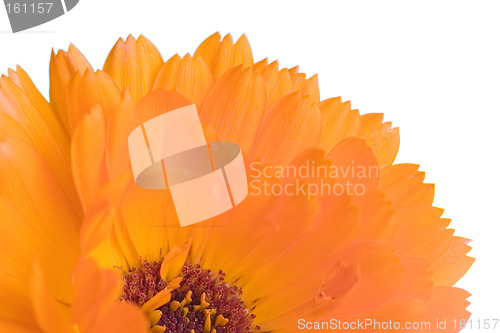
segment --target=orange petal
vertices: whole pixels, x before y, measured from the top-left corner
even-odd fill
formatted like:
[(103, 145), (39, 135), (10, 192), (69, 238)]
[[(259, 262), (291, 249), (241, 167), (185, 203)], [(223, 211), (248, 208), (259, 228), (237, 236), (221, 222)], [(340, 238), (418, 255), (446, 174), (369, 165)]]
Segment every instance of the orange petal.
[(265, 162), (274, 165), (285, 165), (301, 152), (306, 149), (314, 147), (319, 143), (321, 134), (321, 115), (319, 110), (309, 97), (301, 97), (299, 93), (292, 93), (280, 99), (270, 106), (266, 112), (266, 116), (262, 125), (251, 155), (252, 159), (261, 159)]
[[(348, 197), (337, 197), (332, 200), (327, 208), (316, 219), (315, 227), (308, 233), (284, 248), (282, 253), (270, 262), (256, 267), (250, 276), (242, 276), (240, 280), (244, 291), (253, 299), (260, 299), (273, 293), (315, 273), (327, 263), (335, 253), (351, 242), (357, 231), (358, 226), (357, 211), (350, 203)], [(321, 255), (304, 257), (304, 251), (312, 250)], [(275, 273), (279, 271), (279, 278)]]
[[(0, 305), (0, 328), (2, 328), (9, 323), (13, 324), (17, 323), (31, 325), (36, 325), (35, 320), (35, 316), (30, 301), (29, 288), (25, 287), (30, 284), (20, 280), (18, 283), (11, 281), (6, 281), (3, 277), (0, 281), (0, 289), (2, 292), (2, 302)], [(1, 272), (3, 276), (10, 274), (11, 272), (2, 270)], [(30, 272), (25, 280), (29, 280)], [(10, 267), (5, 267), (6, 269), (10, 269)], [(4, 332), (4, 330), (0, 330), (0, 331)], [(7, 330), (6, 332), (11, 332)]]
[(348, 137), (354, 136), (358, 136), (360, 130), (361, 122), (359, 112), (358, 110), (351, 110), (351, 106), (350, 101), (342, 103), (340, 96), (322, 101), (318, 106), (321, 111), (323, 118), (323, 127), (320, 147), (326, 151), (330, 151), (337, 143)]
[(78, 332), (71, 324), (68, 308), (64, 308), (61, 304), (56, 301), (45, 285), (45, 281), (42, 270), (39, 263), (35, 262), (33, 270), (32, 281), (31, 286), (32, 302), (38, 324), (42, 330), (46, 332), (63, 333)]
[[(44, 114), (51, 112), (50, 107), (41, 103), (33, 104), (32, 101), (38, 99), (34, 96), (25, 94), (29, 91), (24, 90), (18, 86), (10, 79), (3, 77), (0, 81), (0, 113), (4, 113), (18, 124), (13, 125), (11, 121), (5, 120), (11, 124), (4, 123), (0, 124), (0, 132), (7, 136), (11, 136), (19, 138), (29, 143), (36, 149), (49, 165), (67, 193), (74, 200), (76, 198), (68, 163), (69, 159), (69, 148), (67, 136), (53, 127), (56, 126), (56, 122), (53, 118), (51, 123), (47, 123), (44, 118)], [(23, 82), (28, 85), (24, 77)]]
[[(460, 323), (465, 323), (469, 320), (470, 314), (466, 309), (470, 303), (466, 299), (471, 295), (466, 291), (458, 288), (446, 287), (434, 287), (432, 291), (430, 298), (426, 305), (425, 313), (420, 319), (423, 321), (428, 321), (432, 323), (447, 321), (446, 329), (440, 330), (438, 331), (448, 333), (461, 331)], [(455, 321), (457, 325), (452, 325)]]
[(90, 214), (86, 214), (85, 220), (80, 231), (80, 246), (83, 253), (86, 253), (98, 246), (105, 238), (107, 238), (112, 231), (113, 227), (113, 222), (115, 215), (114, 209), (108, 205), (102, 205), (104, 206), (95, 210)]
[(151, 119), (166, 112), (192, 104), (190, 100), (181, 94), (177, 92), (169, 90), (158, 90), (153, 92), (141, 100), (136, 106), (135, 113), (136, 125), (138, 126)]
[(12, 320), (28, 321), (33, 319), (32, 310), (29, 306), (29, 291), (25, 287), (30, 284), (30, 279), (33, 261), (36, 256), (46, 272), (46, 284), (56, 299), (69, 304), (72, 299), (71, 270), (56, 246), (54, 238), (47, 238), (40, 234), (42, 227), (37, 225), (36, 221), (28, 220), (15, 211), (14, 207), (5, 200), (0, 197), (0, 219), (9, 223), (0, 223), (0, 232), (3, 238), (0, 248), (2, 255), (0, 259), (0, 285), (3, 301), (0, 305), (0, 318)]
[(188, 54), (181, 59), (177, 54), (176, 54), (164, 64), (157, 76), (153, 89), (155, 90), (159, 89), (174, 90), (188, 97), (197, 107), (200, 111), (206, 97), (213, 85), (213, 79), (210, 69), (199, 55), (193, 58)]
[(74, 74), (79, 71), (83, 73), (88, 70), (92, 70), (92, 68), (86, 59), (74, 45), (70, 44), (68, 51), (59, 50), (57, 54), (52, 51), (49, 70), (50, 76), (50, 87), (49, 94), (52, 107), (53, 107), (67, 132), (70, 133), (70, 122), (68, 115), (66, 96), (69, 81)]
[(69, 200), (51, 171), (41, 157), (25, 143), (16, 139), (7, 139), (0, 143), (0, 197), (9, 201), (14, 209), (28, 222), (41, 238), (45, 240), (68, 267), (72, 266), (79, 255), (77, 230), (80, 224), (78, 215), (72, 208)]
[(372, 149), (377, 157), (379, 163), (382, 168), (391, 165), (395, 160), (399, 147), (400, 139), (399, 132), (399, 128), (392, 128), (391, 122), (383, 122), (383, 114), (366, 114), (361, 116), (361, 122), (360, 137), (363, 138)]
[(91, 113), (85, 115), (83, 119), (75, 131), (72, 141), (71, 149), (73, 174), (76, 187), (85, 211), (88, 211), (94, 203), (100, 189), (106, 182), (108, 178), (105, 162), (105, 143), (106, 137), (104, 115), (102, 111), (98, 105)]
[(92, 210), (86, 217), (82, 224), (82, 228), (80, 236), (80, 242), (82, 249), (82, 255), (95, 260), (99, 266), (111, 269), (121, 268), (126, 269), (137, 260), (138, 256), (134, 249), (122, 247), (128, 244), (125, 236), (117, 232), (120, 224), (120, 220), (116, 213), (116, 209), (108, 203), (104, 203)]
[(95, 322), (93, 326), (88, 331), (88, 333), (120, 333), (124, 332), (143, 333), (150, 333), (150, 324), (146, 321), (145, 317), (139, 309), (133, 305), (129, 304), (117, 304), (104, 314), (102, 319)]
[(381, 170), (381, 189), (386, 193), (388, 198), (393, 204), (397, 208), (410, 206), (427, 207), (431, 206), (434, 198), (434, 186), (431, 184), (424, 184), (425, 173), (418, 171), (418, 165), (406, 164), (401, 164), (388, 167)]
[(275, 61), (270, 64), (265, 66), (263, 64), (259, 63), (253, 66), (254, 71), (260, 73), (265, 83), (268, 100), (268, 104), (274, 103), (276, 100), (297, 90), (294, 87), (290, 73), (288, 69), (286, 68), (279, 70), (279, 66), (278, 61)]
[(371, 149), (367, 146), (363, 140), (355, 137), (350, 137), (337, 144), (327, 156), (328, 160), (332, 161), (332, 174), (334, 182), (342, 185), (341, 189), (342, 193), (346, 193), (352, 195), (362, 196), (367, 190), (377, 188), (379, 183), (380, 175), (379, 167), (376, 159)]
[(77, 72), (69, 82), (68, 95), (67, 93), (68, 103), (69, 120), (72, 133), (74, 131), (85, 114), (90, 113), (92, 109), (97, 105), (103, 110), (106, 116), (116, 109), (121, 101), (122, 96), (117, 85), (109, 75), (103, 72), (99, 71), (95, 73), (91, 71), (87, 71), (84, 73)]
[(297, 66), (289, 70), (290, 78), (291, 76), (292, 86), (294, 91), (299, 91), (302, 95), (306, 96), (310, 96), (312, 100), (317, 104), (320, 100), (320, 94), (318, 82), (318, 78), (317, 74), (313, 76), (306, 80), (306, 74), (298, 72), (298, 66)]
[(158, 293), (152, 298), (147, 301), (141, 308), (143, 313), (147, 314), (153, 311), (159, 307), (169, 302), (171, 298), (171, 292), (179, 287), (182, 280), (182, 277), (178, 277), (173, 280), (169, 282), (166, 288), (162, 290)]
[(144, 189), (132, 184), (125, 193), (122, 201), (120, 205), (120, 214), (123, 219), (123, 224), (119, 230), (122, 234), (121, 238), (125, 237), (129, 238), (133, 248), (136, 249), (138, 256), (128, 259), (133, 260), (131, 264), (137, 262), (139, 256), (157, 261), (161, 259), (169, 250), (169, 246), (175, 246), (168, 243), (168, 235), (174, 228), (178, 227), (175, 223), (176, 216), (175, 209), (168, 209), (169, 205), (173, 205), (171, 197), (168, 191), (156, 191)]
[[(228, 274), (226, 276), (228, 281), (234, 281), (249, 267), (254, 267), (253, 264), (258, 260), (265, 260), (269, 261), (272, 257), (273, 253), (268, 252), (266, 246), (256, 247), (255, 244), (259, 243), (264, 237), (269, 239), (270, 231), (275, 229), (274, 225), (268, 221), (267, 216), (272, 208), (272, 204), (275, 200), (271, 197), (249, 195), (244, 201), (224, 214), (220, 215), (213, 219), (213, 223), (216, 227), (210, 230), (209, 238), (206, 244), (200, 252), (201, 263), (204, 267), (208, 267), (214, 271), (222, 269)], [(227, 248), (238, 248), (238, 251), (221, 251), (220, 244), (226, 244)], [(274, 243), (268, 246), (274, 248)], [(303, 209), (309, 211), (308, 207)], [(259, 252), (254, 255), (254, 251)], [(238, 233), (233, 232), (237, 229)]]
[(400, 259), (394, 252), (392, 248), (380, 243), (372, 242), (355, 244), (342, 253), (338, 255), (338, 258), (347, 265), (356, 265), (359, 270), (360, 279), (357, 285), (351, 292), (337, 300), (339, 305), (335, 312), (336, 315), (347, 315), (345, 314), (357, 315), (361, 310), (378, 306), (396, 295), (404, 289), (407, 277), (405, 269), (400, 263)]
[(106, 157), (106, 161), (107, 169), (109, 174), (110, 180), (116, 179), (125, 173), (130, 172), (130, 165), (128, 145), (128, 137), (136, 125), (134, 110), (134, 105), (131, 96), (126, 93), (121, 102), (110, 114), (107, 120)]
[(118, 84), (123, 91), (127, 87), (135, 103), (145, 95), (152, 91), (153, 85), (156, 77), (160, 69), (163, 64), (163, 60), (158, 50), (148, 39), (141, 35), (137, 40), (130, 34), (125, 42), (120, 38), (115, 45), (108, 56), (103, 67), (103, 71), (109, 74)]
[(453, 286), (469, 269), (475, 260), (475, 259), (467, 256), (467, 253), (470, 251), (471, 247), (467, 245), (470, 241), (470, 240), (459, 237), (453, 237), (453, 238), (449, 246), (446, 250), (429, 268), (433, 273), (431, 278), (435, 285), (440, 286)]
[(17, 333), (38, 333), (42, 332), (39, 329), (32, 326), (28, 324), (12, 322), (0, 320), (0, 331), (2, 332)]
[[(122, 279), (116, 270), (100, 269), (92, 259), (81, 259), (74, 269), (74, 284), (75, 296), (71, 314), (73, 322), (77, 323), (81, 331), (87, 332), (96, 330), (97, 324), (114, 319), (121, 321), (127, 318), (119, 316), (114, 318), (109, 316), (110, 312), (116, 314), (120, 311), (114, 309), (120, 305), (116, 301), (120, 296), (122, 289)], [(145, 317), (141, 318), (145, 321)], [(138, 316), (133, 317), (138, 319)]]
[(195, 52), (195, 56), (200, 55), (211, 70), (215, 80), (218, 80), (224, 72), (233, 67), (240, 65), (247, 67), (253, 64), (253, 58), (250, 46), (246, 36), (242, 35), (234, 45), (231, 35), (226, 35), (220, 42), (221, 37), (219, 33), (215, 33), (202, 42)]
[(211, 126), (217, 133), (220, 139), (224, 141), (235, 142), (241, 147), (244, 152), (248, 154), (254, 142), (264, 116), (266, 104), (266, 97), (264, 84), (259, 74), (254, 74), (250, 68), (242, 71), (240, 66), (228, 71), (218, 80), (208, 96), (200, 113), (200, 118), (203, 124)]
[(353, 197), (353, 204), (359, 208), (360, 218), (360, 232), (358, 236), (361, 239), (378, 241), (386, 243), (390, 241), (394, 235), (398, 226), (397, 223), (395, 211), (391, 208), (391, 203), (387, 201), (382, 192), (376, 190), (370, 189), (363, 195)]
[(252, 66), (253, 71), (257, 73), (262, 73), (260, 72), (268, 66), (268, 59), (266, 58), (256, 63)]
[(192, 239), (191, 239), (181, 245), (176, 247), (169, 251), (162, 263), (160, 272), (161, 274), (161, 278), (169, 282), (176, 278), (176, 277), (180, 276), (181, 270), (185, 263), (192, 243)]
[[(34, 105), (44, 121), (50, 129), (52, 133), (56, 138), (61, 147), (65, 152), (68, 147), (68, 137), (66, 132), (56, 114), (47, 101), (38, 90), (26, 72), (19, 66), (17, 66), (16, 71), (9, 69), (9, 78), (13, 83), (19, 87), (30, 101), (32, 105)], [(0, 85), (4, 85), (1, 82)]]

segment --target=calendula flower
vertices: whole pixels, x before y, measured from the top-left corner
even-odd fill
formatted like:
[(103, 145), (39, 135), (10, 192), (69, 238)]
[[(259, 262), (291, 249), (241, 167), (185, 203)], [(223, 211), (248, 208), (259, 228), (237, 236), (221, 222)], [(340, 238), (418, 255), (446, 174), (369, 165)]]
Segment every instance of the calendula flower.
[[(180, 332), (193, 333), (292, 332), (315, 328), (325, 329), (324, 323), (364, 320), (405, 323), (467, 320), (467, 291), (452, 287), (472, 265), (467, 239), (456, 237), (441, 209), (433, 207), (434, 185), (424, 184), (424, 174), (411, 164), (393, 165), (399, 146), (399, 132), (379, 114), (361, 114), (339, 98), (320, 99), (317, 76), (308, 77), (297, 68), (279, 68), (278, 63), (265, 60), (255, 63), (245, 35), (234, 44), (231, 36), (213, 35), (203, 42), (192, 56), (175, 56), (164, 63), (158, 50), (145, 37), (120, 39), (110, 53), (102, 71), (94, 71), (76, 47), (52, 54), (50, 65), (50, 103), (45, 100), (21, 67), (0, 79), (0, 231), (2, 235), (0, 263), (0, 332)], [(126, 140), (133, 129), (153, 117), (195, 103), (208, 140), (236, 142), (243, 151), (249, 180), (266, 181), (281, 192), (262, 193), (263, 187), (251, 187), (248, 198), (228, 212), (194, 225), (180, 227), (169, 190), (149, 190), (138, 187), (133, 181)], [(311, 189), (347, 189), (351, 183), (363, 192), (311, 193)], [(341, 171), (350, 167), (378, 170), (368, 176)], [(329, 171), (320, 178), (311, 173), (295, 176), (290, 172), (304, 169)], [(460, 326), (447, 326), (446, 332), (459, 332)]]

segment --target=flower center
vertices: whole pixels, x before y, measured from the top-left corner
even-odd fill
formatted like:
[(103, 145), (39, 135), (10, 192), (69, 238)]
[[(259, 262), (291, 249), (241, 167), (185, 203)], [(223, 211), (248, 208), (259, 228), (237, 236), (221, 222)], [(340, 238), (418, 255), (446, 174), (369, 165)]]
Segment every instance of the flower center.
[[(156, 325), (165, 327), (165, 333), (241, 333), (259, 330), (259, 326), (252, 326), (255, 315), (250, 313), (242, 299), (242, 291), (240, 287), (228, 284), (225, 280), (225, 274), (222, 270), (215, 274), (210, 270), (203, 269), (198, 265), (186, 264), (182, 267), (181, 274), (182, 280), (179, 287), (172, 291), (170, 301), (156, 309), (161, 311), (161, 317)], [(160, 277), (161, 262), (150, 262), (142, 259), (138, 268), (134, 267), (123, 273), (124, 289), (119, 301), (131, 302), (141, 306), (166, 287), (168, 283)]]

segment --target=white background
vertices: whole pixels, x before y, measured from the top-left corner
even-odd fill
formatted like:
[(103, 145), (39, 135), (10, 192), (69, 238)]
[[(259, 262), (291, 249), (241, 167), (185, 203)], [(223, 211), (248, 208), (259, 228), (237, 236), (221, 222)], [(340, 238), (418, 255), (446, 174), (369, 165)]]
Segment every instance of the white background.
[(418, 163), (427, 175), (426, 181), (437, 184), (435, 205), (446, 209), (445, 217), (451, 218), (456, 234), (473, 239), (471, 255), (477, 258), (471, 270), (458, 284), (472, 293), (470, 310), (474, 319), (500, 318), (500, 260), (499, 219), (500, 194), (499, 122), (500, 104), (500, 7), (497, 1), (420, 1), (412, 3), (401, 1), (253, 1), (249, 2), (223, 1), (113, 0), (80, 0), (78, 6), (63, 17), (23, 33), (11, 34), (4, 7), (0, 11), (0, 74), (19, 64), (27, 71), (44, 94), (48, 96), (48, 67), (51, 47), (66, 49), (71, 41), (85, 54), (95, 69), (101, 68), (108, 52), (119, 37), (144, 34), (159, 48), (165, 60), (175, 54), (193, 53), (200, 42), (217, 30), (222, 34), (231, 33), (235, 40), (243, 33), (248, 35), (256, 61), (269, 56), (270, 62), (279, 58), (281, 66), (290, 67), (297, 65), (309, 76), (318, 73), (322, 98), (341, 96), (363, 113), (382, 112), (401, 129), (401, 146), (397, 161)]

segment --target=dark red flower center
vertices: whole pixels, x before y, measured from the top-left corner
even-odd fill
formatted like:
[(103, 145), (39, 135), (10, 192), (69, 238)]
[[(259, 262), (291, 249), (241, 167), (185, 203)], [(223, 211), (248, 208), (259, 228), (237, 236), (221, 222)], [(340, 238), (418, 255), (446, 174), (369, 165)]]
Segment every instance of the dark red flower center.
[[(215, 274), (211, 270), (202, 269), (200, 265), (185, 264), (181, 271), (182, 280), (179, 287), (172, 292), (170, 301), (157, 309), (162, 312), (162, 316), (156, 325), (166, 327), (165, 333), (241, 333), (257, 331), (260, 327), (252, 325), (255, 315), (251, 313), (242, 299), (242, 288), (228, 284), (225, 280), (225, 274), (222, 270)], [(167, 283), (160, 276), (161, 262), (150, 262), (142, 259), (138, 268), (132, 268), (123, 273), (124, 288), (120, 301), (131, 302), (141, 306), (166, 287)]]

